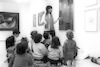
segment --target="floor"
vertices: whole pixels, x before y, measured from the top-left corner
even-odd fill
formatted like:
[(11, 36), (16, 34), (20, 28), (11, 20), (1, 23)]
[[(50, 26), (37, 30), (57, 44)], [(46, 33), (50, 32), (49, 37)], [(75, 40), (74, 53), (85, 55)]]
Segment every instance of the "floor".
[[(98, 65), (94, 63), (90, 62), (90, 60), (78, 60), (76, 63), (75, 67), (100, 67), (100, 65)], [(2, 63), (1, 62), (0, 67), (8, 67), (8, 64), (6, 63)], [(68, 67), (66, 66), (60, 66), (63, 67)]]
[[(3, 62), (6, 60), (6, 55), (5, 42), (0, 42), (0, 46), (1, 44), (0, 49), (0, 67), (8, 67), (8, 64)], [(76, 62), (76, 63), (75, 67), (100, 67), (100, 65), (98, 65), (94, 63), (93, 63), (88, 59), (89, 60), (78, 59)], [(65, 67), (67, 66), (63, 66), (61, 67)]]

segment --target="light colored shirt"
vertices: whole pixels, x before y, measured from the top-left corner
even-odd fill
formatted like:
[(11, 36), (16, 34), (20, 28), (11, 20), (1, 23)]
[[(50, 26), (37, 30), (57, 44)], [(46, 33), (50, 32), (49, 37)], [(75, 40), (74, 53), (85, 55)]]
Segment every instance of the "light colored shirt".
[(47, 31), (54, 30), (54, 20), (52, 14), (47, 14), (49, 15), (44, 14), (42, 18), (41, 22), (45, 24), (45, 30)]
[(62, 53), (62, 47), (60, 45), (58, 49), (51, 48), (51, 44), (48, 48), (48, 58), (54, 60), (60, 60), (58, 59), (63, 57), (63, 53), (62, 55), (63, 51)]
[(35, 58), (42, 59), (44, 56), (45, 55), (47, 54), (47, 50), (45, 46), (41, 43), (34, 43), (33, 46), (33, 53), (32, 54)]
[(54, 30), (54, 20), (52, 16), (52, 14), (48, 14), (46, 15), (45, 16), (46, 24), (45, 28), (49, 30)]

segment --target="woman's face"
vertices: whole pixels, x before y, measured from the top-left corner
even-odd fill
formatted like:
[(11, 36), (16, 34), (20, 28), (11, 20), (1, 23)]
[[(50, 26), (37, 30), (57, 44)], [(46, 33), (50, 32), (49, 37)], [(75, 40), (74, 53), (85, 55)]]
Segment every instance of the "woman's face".
[(52, 8), (51, 8), (48, 10), (50, 14), (51, 12), (52, 14)]

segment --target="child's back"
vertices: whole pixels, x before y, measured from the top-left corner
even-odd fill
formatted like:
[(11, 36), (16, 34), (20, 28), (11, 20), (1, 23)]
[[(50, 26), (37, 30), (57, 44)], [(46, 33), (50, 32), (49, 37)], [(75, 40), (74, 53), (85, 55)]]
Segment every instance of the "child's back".
[(62, 49), (59, 38), (56, 36), (55, 35), (52, 39), (52, 43), (51, 44), (48, 48), (48, 58), (51, 64), (57, 65), (58, 63), (62, 63), (62, 59), (63, 55), (62, 53)]
[(28, 47), (28, 42), (25, 40), (21, 40), (21, 42), (17, 44), (16, 49), (16, 53), (11, 60), (9, 64), (9, 67), (28, 67), (33, 65), (33, 59), (31, 54), (27, 53)]
[(36, 34), (34, 38), (33, 51), (32, 55), (34, 56), (34, 60), (44, 61), (43, 62), (45, 63), (46, 62), (45, 59), (47, 54), (47, 50), (45, 46), (43, 46), (45, 45), (41, 43), (42, 35), (38, 33), (39, 34)]
[(62, 52), (61, 54), (62, 51), (62, 47), (60, 46), (59, 45), (58, 49), (51, 48), (51, 44), (48, 48), (48, 58), (54, 60), (59, 60), (59, 58), (62, 58)]
[(22, 55), (16, 55), (14, 61), (13, 67), (28, 67), (32, 65), (33, 63), (32, 56), (28, 53), (26, 53)]
[(64, 53), (64, 59), (67, 60), (73, 60), (75, 55), (76, 55), (77, 50), (76, 47), (76, 42), (73, 40), (66, 40), (63, 47), (63, 53), (64, 51), (63, 55)]
[(67, 38), (68, 38), (64, 43), (63, 47), (63, 51), (64, 61), (66, 65), (66, 62), (71, 61), (71, 65), (76, 56), (77, 52), (77, 48), (76, 43), (73, 39), (74, 35), (73, 37), (73, 33), (72, 30), (68, 30), (66, 34)]

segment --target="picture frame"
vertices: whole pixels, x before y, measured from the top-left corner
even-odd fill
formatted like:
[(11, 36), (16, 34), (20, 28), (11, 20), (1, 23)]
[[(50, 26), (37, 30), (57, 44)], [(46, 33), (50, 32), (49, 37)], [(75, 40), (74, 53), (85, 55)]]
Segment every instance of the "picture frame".
[(98, 28), (98, 13), (97, 9), (89, 9), (91, 10), (86, 10), (85, 13), (85, 31), (90, 32), (97, 32)]
[(43, 22), (41, 22), (44, 14), (46, 12), (43, 11), (39, 13), (38, 14), (38, 26), (42, 26), (43, 24)]
[(98, 4), (98, 0), (85, 0), (85, 6), (88, 7), (93, 6)]
[(33, 27), (36, 27), (36, 14), (34, 14), (33, 17)]
[(59, 17), (63, 18), (59, 20), (59, 30), (68, 30), (69, 29), (74, 30), (73, 27), (74, 29), (73, 25), (74, 27), (74, 20), (73, 22), (74, 18), (73, 14), (74, 16), (73, 12), (73, 8), (74, 4), (73, 5), (73, 0), (59, 0)]
[(4, 31), (2, 30), (4, 30), (8, 31), (16, 29), (19, 30), (19, 13), (9, 12), (0, 12), (0, 30)]

